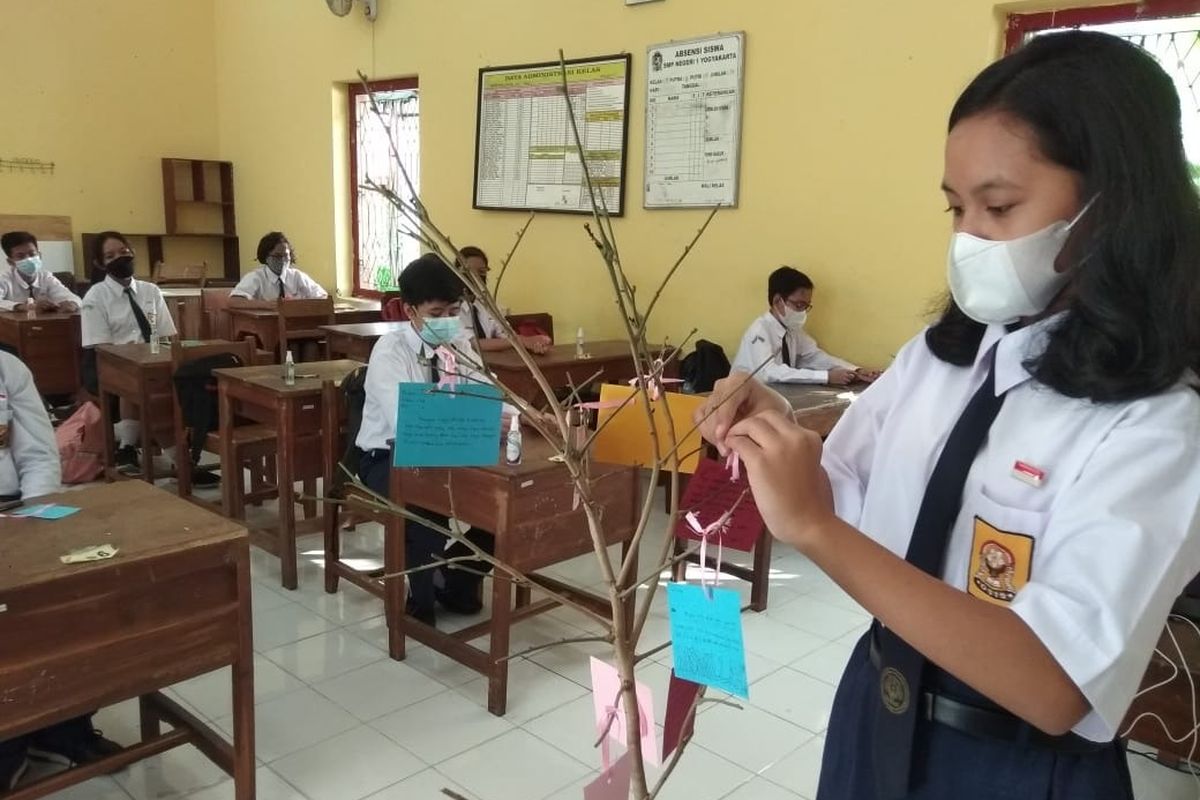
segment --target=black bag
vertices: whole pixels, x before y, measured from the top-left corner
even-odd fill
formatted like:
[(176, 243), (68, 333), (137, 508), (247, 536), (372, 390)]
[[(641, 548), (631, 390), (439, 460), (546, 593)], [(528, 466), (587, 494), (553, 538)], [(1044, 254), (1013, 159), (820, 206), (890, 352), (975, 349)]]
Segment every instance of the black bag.
[[(333, 478), (333, 485), (330, 489), (331, 496), (338, 497), (345, 484), (351, 480), (350, 476), (358, 476), (360, 451), (355, 443), (361, 427), (365, 398), (365, 385), (367, 369), (365, 366), (356, 369), (344, 378), (341, 385), (346, 422), (346, 446)], [(350, 473), (343, 471), (342, 466)]]
[(685, 383), (684, 390), (694, 393), (711, 392), (716, 381), (729, 376), (731, 365), (722, 347), (709, 341), (701, 339), (696, 342), (695, 350), (683, 359), (680, 365), (680, 374)]
[(184, 424), (191, 431), (190, 444), (192, 463), (198, 463), (207, 434), (219, 428), (219, 410), (216, 377), (212, 374), (215, 369), (243, 366), (240, 359), (232, 353), (223, 353), (194, 360), (181, 365), (173, 377), (173, 381)]

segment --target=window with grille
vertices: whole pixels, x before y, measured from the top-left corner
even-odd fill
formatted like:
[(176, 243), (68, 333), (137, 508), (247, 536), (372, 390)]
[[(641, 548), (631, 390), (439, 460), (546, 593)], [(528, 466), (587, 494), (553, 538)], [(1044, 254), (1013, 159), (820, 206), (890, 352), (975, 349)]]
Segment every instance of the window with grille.
[[(410, 225), (388, 200), (378, 193), (362, 188), (368, 180), (386, 187), (403, 199), (411, 201), (415, 192), (419, 192), (419, 97), (417, 80), (413, 78), (373, 82), (368, 85), (381, 114), (377, 116), (371, 107), (370, 97), (361, 85), (350, 85), (350, 127), (352, 222), (354, 250), (354, 294), (364, 296), (376, 296), (395, 289), (399, 270), (421, 255), (420, 245), (410, 234)], [(392, 152), (398, 154), (411, 183), (411, 189)]]
[(1011, 50), (1033, 36), (1051, 32), (1073, 29), (1095, 30), (1118, 36), (1132, 42), (1152, 54), (1174, 81), (1180, 99), (1184, 149), (1192, 170), (1193, 179), (1200, 187), (1200, 93), (1196, 84), (1200, 79), (1200, 0), (1151, 0), (1142, 3), (1072, 9), (1028, 14), (1013, 14), (1008, 17), (1006, 48)]

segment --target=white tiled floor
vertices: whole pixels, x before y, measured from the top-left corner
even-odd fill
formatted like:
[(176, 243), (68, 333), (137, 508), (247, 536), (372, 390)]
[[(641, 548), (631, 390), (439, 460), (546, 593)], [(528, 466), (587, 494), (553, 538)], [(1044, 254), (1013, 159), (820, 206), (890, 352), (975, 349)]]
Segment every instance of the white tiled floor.
[[(539, 651), (512, 661), (507, 716), (499, 719), (486, 712), (486, 685), (476, 673), (412, 641), (405, 662), (388, 660), (381, 602), (344, 582), (336, 596), (323, 592), (320, 538), (301, 539), (300, 590), (281, 590), (276, 558), (255, 550), (252, 555), (259, 800), (435, 800), (446, 787), (471, 800), (576, 800), (598, 773), (599, 755), (595, 750), (588, 658), (607, 652), (603, 643), (580, 643)], [(750, 699), (738, 708), (710, 703), (701, 708), (693, 743), (661, 796), (665, 800), (810, 800), (814, 797), (830, 703), (844, 662), (868, 619), (852, 601), (803, 558), (778, 546), (773, 559), (770, 611), (744, 615)], [(68, 800), (233, 800), (232, 782), (193, 749), (183, 748), (58, 795)], [(229, 671), (223, 670), (173, 687), (172, 694), (195, 713), (230, 734)], [(596, 626), (579, 611), (557, 610), (518, 625), (513, 632), (513, 650), (596, 632)], [(1200, 792), (1191, 778), (1131, 756), (1139, 798), (1166, 800), (1195, 798)], [(671, 658), (669, 648), (642, 663), (638, 678), (653, 690), (661, 725)], [(102, 710), (96, 724), (115, 740), (130, 740), (138, 734), (135, 703)], [(644, 650), (669, 639), (669, 630), (661, 591), (642, 640)], [(591, 556), (558, 566), (553, 572), (584, 584), (594, 583), (597, 573)], [(368, 557), (381, 546), (378, 531), (368, 526), (344, 539), (347, 549)], [(444, 624), (462, 626), (463, 620), (445, 616)]]

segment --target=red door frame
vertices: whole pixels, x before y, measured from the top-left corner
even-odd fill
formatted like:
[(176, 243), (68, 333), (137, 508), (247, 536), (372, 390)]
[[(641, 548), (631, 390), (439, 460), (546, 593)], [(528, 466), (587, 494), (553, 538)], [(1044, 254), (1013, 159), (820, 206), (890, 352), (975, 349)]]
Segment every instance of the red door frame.
[(1007, 19), (1005, 35), (1005, 53), (1009, 52), (1019, 46), (1028, 33), (1054, 28), (1064, 28), (1188, 16), (1200, 14), (1200, 0), (1142, 0), (1144, 2), (1075, 8), (1035, 13), (1010, 14)]
[(360, 284), (358, 191), (359, 181), (357, 154), (357, 134), (356, 105), (357, 99), (371, 91), (384, 91), (408, 89), (418, 89), (418, 78), (412, 77), (373, 81), (368, 82), (365, 87), (360, 83), (349, 84), (348, 107), (350, 177), (351, 186), (350, 190), (353, 257), (352, 257), (353, 296), (379, 298), (383, 294), (373, 289), (364, 289)]

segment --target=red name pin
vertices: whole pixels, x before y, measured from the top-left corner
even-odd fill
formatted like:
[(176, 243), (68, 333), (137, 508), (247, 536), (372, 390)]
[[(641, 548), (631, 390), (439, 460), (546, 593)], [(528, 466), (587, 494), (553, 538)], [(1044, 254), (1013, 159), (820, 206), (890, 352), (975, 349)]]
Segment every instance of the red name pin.
[(1041, 487), (1045, 479), (1045, 471), (1019, 460), (1014, 463), (1012, 471), (1013, 477), (1034, 487)]

